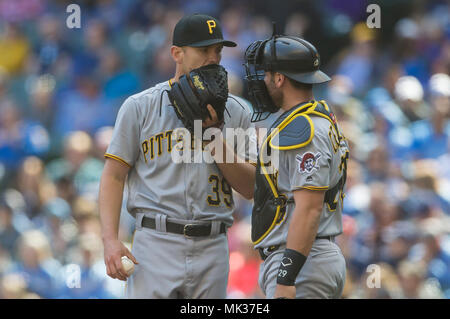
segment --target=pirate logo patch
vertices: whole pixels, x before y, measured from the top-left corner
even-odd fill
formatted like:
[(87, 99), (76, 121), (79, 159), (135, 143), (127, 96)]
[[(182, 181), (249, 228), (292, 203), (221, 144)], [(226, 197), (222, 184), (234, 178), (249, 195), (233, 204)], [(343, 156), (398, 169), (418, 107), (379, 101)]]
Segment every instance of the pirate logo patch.
[(330, 112), (330, 117), (332, 120), (333, 124), (336, 124), (337, 122), (334, 114)]
[(319, 169), (318, 161), (321, 156), (320, 152), (315, 153), (317, 154), (310, 153), (312, 152), (307, 152), (302, 156), (298, 154), (296, 155), (296, 159), (299, 163), (298, 169), (300, 173), (310, 173), (315, 170)]

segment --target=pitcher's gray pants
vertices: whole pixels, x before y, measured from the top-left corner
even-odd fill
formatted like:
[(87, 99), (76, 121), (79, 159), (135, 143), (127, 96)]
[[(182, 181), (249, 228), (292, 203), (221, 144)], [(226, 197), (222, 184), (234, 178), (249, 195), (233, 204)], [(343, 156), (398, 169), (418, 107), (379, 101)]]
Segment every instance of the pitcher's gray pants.
[[(228, 243), (226, 234), (220, 234), (208, 237), (188, 238), (183, 235), (165, 232), (163, 223), (157, 223), (157, 230), (136, 226), (131, 252), (140, 264), (135, 265), (135, 272), (127, 279), (126, 297), (131, 298), (147, 298), (151, 299), (170, 298), (184, 298), (195, 299), (199, 298), (218, 299), (225, 299), (229, 269), (229, 256)], [(138, 213), (136, 217), (138, 223), (142, 215)]]

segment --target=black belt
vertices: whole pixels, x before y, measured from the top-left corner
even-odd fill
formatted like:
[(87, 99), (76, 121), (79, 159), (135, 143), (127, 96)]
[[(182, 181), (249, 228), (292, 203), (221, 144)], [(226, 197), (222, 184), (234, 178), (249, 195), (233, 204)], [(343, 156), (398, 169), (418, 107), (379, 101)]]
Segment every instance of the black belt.
[(330, 241), (334, 241), (335, 236), (329, 235), (331, 236), (317, 236), (316, 239), (326, 239)]
[[(211, 223), (207, 224), (182, 224), (170, 222), (166, 220), (166, 231), (171, 233), (182, 234), (187, 237), (205, 237), (211, 235), (211, 229), (212, 225)], [(147, 228), (154, 229), (156, 228), (156, 223), (154, 218), (146, 217), (144, 216), (142, 220), (142, 226)], [(219, 234), (225, 233), (227, 228), (225, 224), (221, 222), (220, 227)]]
[[(280, 245), (274, 245), (267, 248), (267, 255), (264, 251), (264, 248), (258, 248), (258, 251), (262, 260), (265, 260), (270, 254), (271, 253), (279, 249)], [(334, 241), (334, 237), (336, 236), (317, 236), (316, 239), (326, 239), (332, 241)]]

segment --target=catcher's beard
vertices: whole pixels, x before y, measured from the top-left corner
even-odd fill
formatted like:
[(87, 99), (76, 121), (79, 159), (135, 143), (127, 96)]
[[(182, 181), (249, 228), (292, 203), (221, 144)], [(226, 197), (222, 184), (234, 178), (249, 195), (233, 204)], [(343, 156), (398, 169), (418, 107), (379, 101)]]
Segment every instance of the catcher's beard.
[(273, 75), (271, 75), (270, 78), (270, 80), (268, 84), (266, 83), (267, 90), (272, 100), (276, 107), (280, 108), (283, 104), (284, 99), (284, 95), (281, 89), (277, 89), (274, 82)]

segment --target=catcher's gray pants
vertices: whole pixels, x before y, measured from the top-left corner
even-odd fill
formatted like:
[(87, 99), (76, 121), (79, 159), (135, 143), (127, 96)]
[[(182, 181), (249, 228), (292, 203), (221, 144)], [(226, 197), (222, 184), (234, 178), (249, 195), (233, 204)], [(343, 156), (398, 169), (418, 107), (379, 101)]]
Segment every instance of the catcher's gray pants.
[[(323, 299), (336, 298), (340, 298), (344, 287), (346, 272), (345, 260), (340, 249), (334, 242), (327, 239), (316, 239), (305, 263), (298, 275), (295, 282), (296, 290), (296, 298), (309, 299), (319, 298)], [(270, 254), (260, 266), (259, 281), (260, 286), (267, 298), (273, 298), (276, 287), (276, 280), (279, 266), (284, 253), (284, 246), (282, 248)]]
[[(182, 235), (165, 232), (164, 222), (158, 223), (155, 230), (143, 227), (136, 227), (131, 252), (140, 264), (135, 265), (135, 272), (127, 279), (126, 297), (131, 298), (147, 298), (151, 299), (170, 298), (187, 298), (191, 299), (204, 298), (212, 299), (213, 298), (222, 299), (226, 298), (226, 292), (229, 268), (229, 253), (226, 233), (208, 237), (188, 238)], [(138, 213), (136, 217), (136, 225), (142, 217), (142, 213)]]

